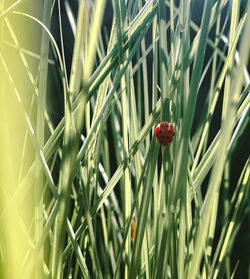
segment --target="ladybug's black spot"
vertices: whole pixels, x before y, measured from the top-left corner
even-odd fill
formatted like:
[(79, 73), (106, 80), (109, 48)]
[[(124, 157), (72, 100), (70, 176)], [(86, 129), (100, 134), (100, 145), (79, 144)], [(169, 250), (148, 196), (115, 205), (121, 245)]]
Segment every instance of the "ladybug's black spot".
[(166, 136), (166, 139), (169, 139), (169, 136)]
[(172, 132), (170, 128), (168, 131), (171, 135), (171, 131)]
[(163, 131), (159, 130), (159, 134), (163, 133), (161, 132)]

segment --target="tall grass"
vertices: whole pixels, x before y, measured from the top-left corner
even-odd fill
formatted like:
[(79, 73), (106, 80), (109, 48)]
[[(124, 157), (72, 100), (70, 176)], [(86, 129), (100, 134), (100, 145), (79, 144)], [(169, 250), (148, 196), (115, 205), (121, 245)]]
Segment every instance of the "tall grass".
[[(237, 251), (237, 242), (241, 239), (247, 250), (249, 243), (248, 232), (241, 229), (249, 216), (249, 146), (244, 146), (244, 152), (237, 163), (234, 159), (249, 127), (250, 89), (248, 66), (250, 49), (250, 1), (204, 1), (200, 15), (201, 23), (194, 22), (197, 2), (188, 0), (177, 1), (169, 0), (127, 1), (81, 0), (78, 5), (70, 1), (12, 1), (0, 0), (0, 42), (1, 128), (0, 217), (0, 278), (234, 278), (249, 277), (249, 251)], [(175, 137), (169, 146), (162, 146), (155, 139), (154, 131), (157, 124), (162, 120), (171, 122), (175, 130)], [(111, 28), (104, 27), (105, 7), (112, 9)], [(131, 225), (135, 221), (137, 230)]]

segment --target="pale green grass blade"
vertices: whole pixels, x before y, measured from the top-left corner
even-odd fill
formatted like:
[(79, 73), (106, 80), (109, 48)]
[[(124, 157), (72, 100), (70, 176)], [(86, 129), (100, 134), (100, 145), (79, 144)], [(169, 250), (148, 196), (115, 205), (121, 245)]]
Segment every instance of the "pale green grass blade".
[(104, 10), (105, 0), (101, 0), (99, 1), (95, 1), (93, 9), (93, 15), (91, 24), (89, 32), (91, 32), (91, 36), (89, 36), (88, 46), (87, 47), (84, 66), (83, 78), (83, 82), (88, 85), (88, 81), (91, 75), (93, 67), (95, 57), (97, 45), (97, 41), (102, 20)]
[[(145, 57), (142, 62), (142, 72), (143, 86), (144, 104), (143, 109), (144, 107), (144, 117), (145, 121), (148, 117), (149, 115), (149, 92), (148, 79), (147, 62), (147, 58)], [(146, 45), (145, 38), (143, 38), (141, 44), (141, 51), (143, 55), (146, 51)], [(146, 150), (148, 150), (149, 146), (149, 137), (147, 137), (146, 140)], [(139, 1), (138, 6), (140, 10), (142, 9), (142, 5), (141, 1)]]
[[(44, 29), (42, 33), (40, 56), (41, 56), (40, 60), (38, 82), (37, 115), (36, 130), (36, 134), (37, 142), (42, 152), (43, 152), (44, 148), (44, 144), (45, 124), (46, 100), (47, 81), (48, 65), (47, 61), (49, 52), (49, 38)], [(37, 244), (42, 234), (44, 221), (43, 220), (43, 202), (44, 180), (42, 173), (40, 170), (42, 168), (40, 162), (39, 155), (37, 155), (36, 164), (36, 180), (37, 182), (35, 188), (35, 240)], [(49, 29), (50, 25), (50, 16), (52, 4), (51, 1), (47, 1), (44, 5), (43, 16), (43, 22)], [(44, 262), (43, 257), (44, 249), (41, 249), (36, 256), (38, 259), (36, 265), (36, 273), (39, 277), (43, 277), (43, 266)]]
[[(239, 11), (239, 1), (235, 1), (233, 0), (231, 6), (232, 4), (232, 12), (231, 19), (230, 23), (231, 23), (230, 27), (229, 40), (229, 46), (228, 44), (229, 50), (233, 44), (236, 33), (238, 23)], [(235, 50), (234, 50), (231, 58), (228, 63), (228, 73), (225, 80), (225, 88), (223, 98), (222, 116), (222, 120), (225, 117), (226, 113), (227, 104), (229, 96), (228, 96), (230, 88), (231, 82), (231, 77), (230, 73), (232, 72), (232, 68), (234, 61)]]
[(170, 101), (169, 98), (169, 89), (168, 58), (167, 42), (166, 29), (166, 22), (165, 5), (165, 1), (161, 0), (158, 1), (159, 17), (159, 58), (160, 66), (159, 64), (160, 70), (160, 85), (161, 91), (162, 113), (162, 120), (168, 121), (170, 119), (169, 108)]
[[(190, 231), (192, 221), (191, 214), (190, 196), (189, 191), (185, 190), (181, 192), (180, 203), (180, 219), (179, 230), (178, 259), (178, 278), (185, 278), (185, 246), (185, 240), (188, 235)], [(183, 1), (180, 5), (180, 9), (179, 14), (180, 24), (179, 28), (181, 28), (182, 34), (181, 38), (182, 42), (182, 47), (180, 55), (180, 60), (182, 60), (190, 44), (189, 39), (190, 32), (189, 28), (190, 20), (190, 1)], [(183, 112), (180, 108), (177, 115), (181, 113), (182, 115), (187, 105), (188, 96), (189, 80), (189, 70), (184, 72), (183, 63), (181, 63), (181, 79), (180, 92), (178, 95), (182, 96), (181, 104)], [(186, 245), (190, 248), (189, 252), (192, 256), (193, 242), (191, 241)], [(177, 123), (178, 127), (181, 123)], [(172, 67), (174, 67), (173, 62), (172, 63)], [(180, 120), (180, 117), (176, 118)]]

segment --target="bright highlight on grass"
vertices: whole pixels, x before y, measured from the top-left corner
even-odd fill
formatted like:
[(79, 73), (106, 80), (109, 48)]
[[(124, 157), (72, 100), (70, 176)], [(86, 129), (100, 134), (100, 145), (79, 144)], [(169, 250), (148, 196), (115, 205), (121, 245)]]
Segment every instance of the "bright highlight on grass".
[[(249, 251), (239, 251), (240, 244), (248, 248), (249, 223), (249, 196), (250, 184), (249, 145), (246, 136), (249, 125), (250, 95), (249, 61), (250, 47), (250, 1), (226, 0), (217, 1), (203, 0), (197, 22), (197, 1), (132, 0), (26, 1), (0, 0), (0, 278), (12, 279), (45, 278), (180, 278), (245, 278), (250, 276)], [(175, 135), (172, 141), (156, 141), (155, 128), (162, 121), (172, 123)], [(245, 151), (237, 156), (243, 145)]]

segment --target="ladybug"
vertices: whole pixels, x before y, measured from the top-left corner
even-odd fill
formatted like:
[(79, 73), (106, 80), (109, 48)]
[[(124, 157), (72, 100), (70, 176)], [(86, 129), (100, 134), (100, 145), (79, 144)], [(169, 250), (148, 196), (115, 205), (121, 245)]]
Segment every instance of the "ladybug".
[(164, 122), (159, 123), (156, 128), (155, 131), (157, 142), (158, 140), (161, 144), (166, 145), (170, 144), (174, 136), (174, 132), (173, 127), (171, 123), (167, 122), (164, 121)]

